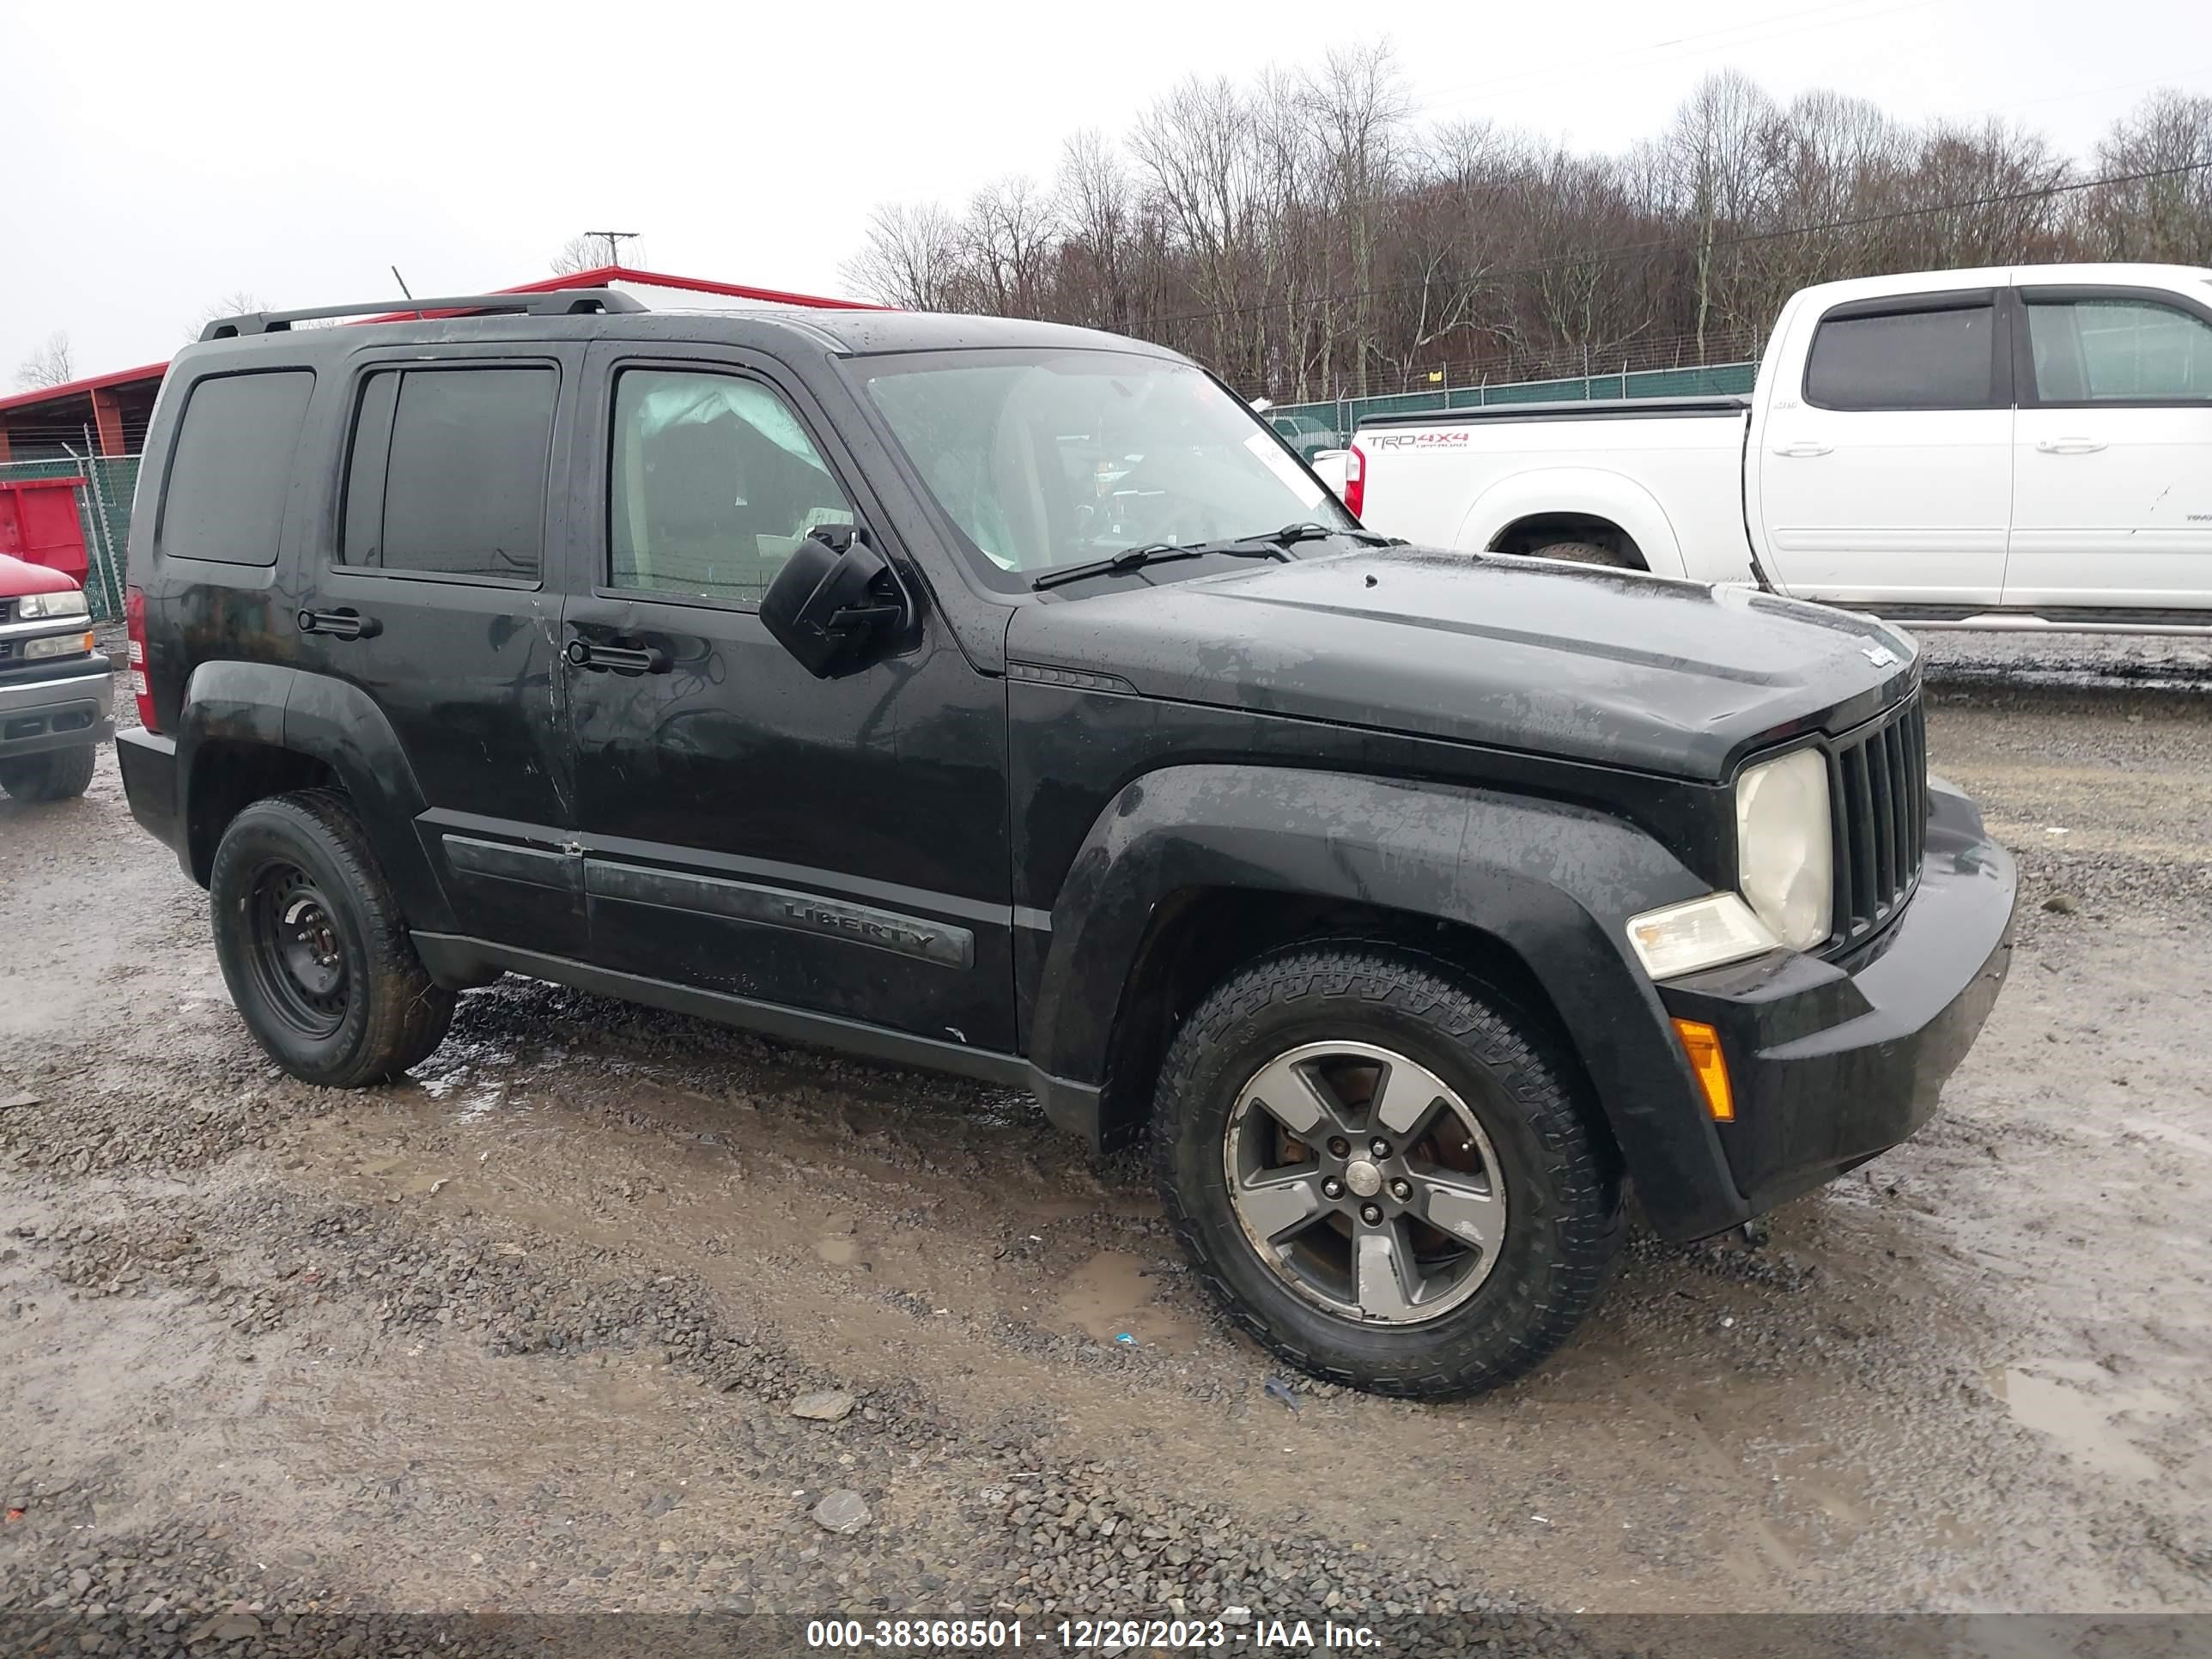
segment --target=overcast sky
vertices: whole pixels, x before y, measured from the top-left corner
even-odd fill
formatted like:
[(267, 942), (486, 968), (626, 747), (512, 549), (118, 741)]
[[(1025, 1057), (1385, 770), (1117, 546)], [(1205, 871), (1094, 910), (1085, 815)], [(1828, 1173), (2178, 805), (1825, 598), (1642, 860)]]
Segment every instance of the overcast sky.
[(394, 3), (371, 8), (120, 3), (90, 9), (0, 0), (0, 114), (10, 137), (0, 255), (0, 394), (24, 356), (57, 329), (70, 336), (80, 374), (162, 360), (212, 301), (243, 289), (274, 305), (320, 305), (392, 295), (395, 264), (416, 295), (474, 291), (542, 276), (562, 241), (587, 228), (640, 231), (654, 268), (834, 294), (872, 204), (885, 198), (959, 198), (1012, 171), (1049, 176), (1063, 136), (1082, 125), (1115, 131), (1180, 78), (1315, 62), (1329, 44), (1382, 33), (1396, 47), (1417, 103), (1436, 116), (1486, 117), (1592, 149), (1618, 149), (1655, 131), (1702, 73), (1735, 65), (1783, 98), (1821, 85), (1869, 97), (1905, 118), (1997, 114), (2040, 127), (2075, 153), (2156, 84), (2212, 91), (2212, 4), (2204, 0), (1583, 0), (1546, 5), (1120, 0), (1120, 3), (697, 5), (647, 0), (592, 6)]

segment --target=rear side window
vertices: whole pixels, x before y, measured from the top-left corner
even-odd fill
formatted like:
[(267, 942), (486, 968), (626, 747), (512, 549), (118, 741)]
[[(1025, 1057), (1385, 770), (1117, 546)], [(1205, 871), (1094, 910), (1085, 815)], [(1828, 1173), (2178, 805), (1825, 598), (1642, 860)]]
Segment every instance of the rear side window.
[(535, 582), (541, 572), (549, 459), (558, 376), (550, 366), (394, 369), (373, 374), (362, 386), (349, 462), (339, 556), (345, 565), (455, 577)]
[(1995, 311), (1990, 304), (1825, 318), (1815, 333), (1805, 379), (1806, 401), (1830, 410), (1951, 410), (1994, 407)]
[(292, 466), (313, 384), (312, 371), (298, 369), (209, 377), (192, 386), (173, 446), (157, 529), (156, 544), (164, 556), (266, 567), (276, 562)]

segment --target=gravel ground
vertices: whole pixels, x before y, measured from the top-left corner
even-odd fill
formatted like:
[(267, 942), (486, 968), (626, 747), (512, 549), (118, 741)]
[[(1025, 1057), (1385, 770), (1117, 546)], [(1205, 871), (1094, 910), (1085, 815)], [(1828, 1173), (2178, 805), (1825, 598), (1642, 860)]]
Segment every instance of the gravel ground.
[(1775, 1215), (1764, 1244), (1634, 1242), (1596, 1317), (1541, 1375), (1482, 1401), (1419, 1408), (1284, 1378), (1209, 1316), (1133, 1164), (1086, 1158), (1021, 1097), (795, 1049), (516, 979), (465, 996), (451, 1040), (406, 1085), (346, 1096), (278, 1075), (239, 1027), (207, 945), (204, 899), (130, 822), (110, 757), (82, 802), (0, 809), (0, 1651), (104, 1654), (784, 1651), (817, 1616), (1332, 1618), (1376, 1629), (1391, 1651), (1622, 1651), (1629, 1644), (1577, 1613), (2212, 1613), (2212, 1300), (2205, 1294), (2212, 1144), (2207, 1093), (2212, 649), (2134, 641), (2068, 653), (1954, 635), (1934, 641), (1932, 755), (2020, 852), (2027, 889), (2014, 981), (1936, 1122), (1909, 1145)]

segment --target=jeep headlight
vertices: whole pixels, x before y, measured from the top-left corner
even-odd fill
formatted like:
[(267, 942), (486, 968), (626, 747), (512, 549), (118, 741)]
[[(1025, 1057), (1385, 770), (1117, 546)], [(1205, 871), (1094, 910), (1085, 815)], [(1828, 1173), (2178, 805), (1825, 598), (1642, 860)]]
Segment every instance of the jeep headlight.
[(1826, 757), (1818, 750), (1806, 749), (1742, 771), (1736, 786), (1739, 892), (1718, 892), (1632, 917), (1626, 926), (1630, 944), (1651, 979), (1659, 981), (1759, 956), (1778, 948), (1808, 951), (1824, 942), (1830, 933), (1832, 906), (1832, 837)]
[(1832, 833), (1826, 759), (1820, 750), (1807, 748), (1742, 771), (1736, 782), (1738, 886), (1752, 910), (1781, 945), (1797, 951), (1811, 950), (1826, 940), (1831, 931), (1833, 892)]
[(17, 618), (26, 621), (88, 615), (87, 601), (82, 591), (73, 590), (28, 595), (17, 600)]

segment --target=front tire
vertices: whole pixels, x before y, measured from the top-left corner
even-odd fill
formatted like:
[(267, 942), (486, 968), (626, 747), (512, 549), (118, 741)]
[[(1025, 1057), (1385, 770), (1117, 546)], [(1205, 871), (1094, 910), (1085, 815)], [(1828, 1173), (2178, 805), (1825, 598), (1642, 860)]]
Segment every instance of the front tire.
[(428, 1055), (445, 1037), (456, 994), (434, 983), (413, 948), (403, 912), (346, 798), (332, 790), (310, 790), (257, 801), (240, 812), (227, 828), (216, 854), (209, 887), (217, 957), (234, 1003), (258, 1043), (286, 1072), (307, 1082), (333, 1087), (359, 1087), (390, 1080)]
[(0, 787), (14, 799), (24, 801), (54, 801), (82, 796), (93, 777), (96, 757), (94, 745), (84, 744), (0, 763)]
[(1185, 1022), (1163, 1066), (1154, 1119), (1157, 1181), (1169, 1216), (1200, 1277), (1229, 1317), (1284, 1359), (1316, 1376), (1387, 1395), (1443, 1399), (1495, 1388), (1534, 1369), (1567, 1338), (1595, 1300), (1620, 1239), (1622, 1206), (1615, 1157), (1596, 1127), (1573, 1063), (1547, 1029), (1446, 962), (1394, 945), (1346, 944), (1297, 947), (1256, 961), (1216, 988)]

